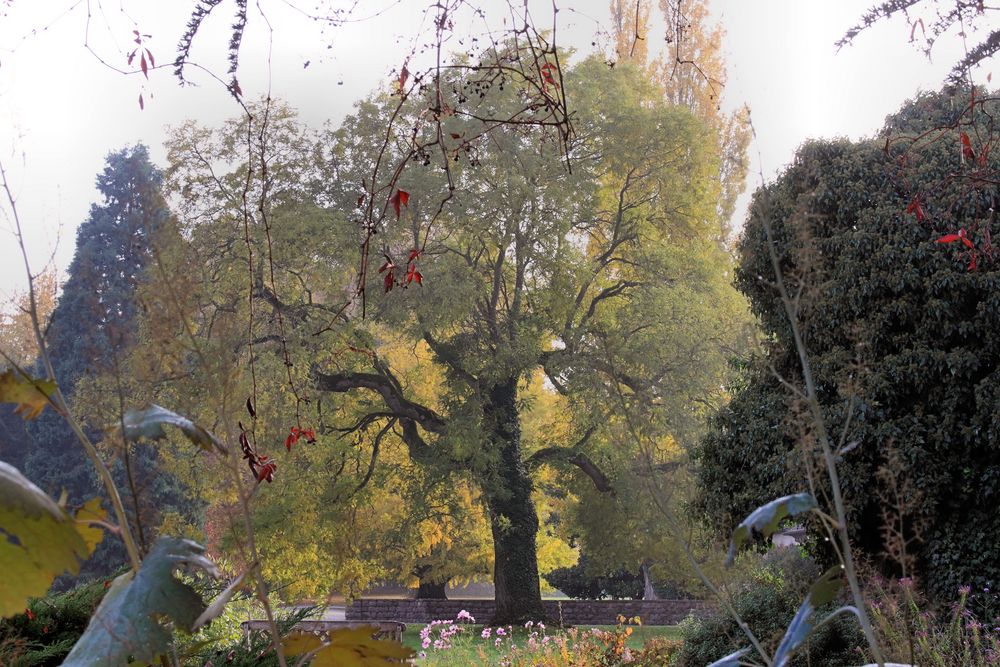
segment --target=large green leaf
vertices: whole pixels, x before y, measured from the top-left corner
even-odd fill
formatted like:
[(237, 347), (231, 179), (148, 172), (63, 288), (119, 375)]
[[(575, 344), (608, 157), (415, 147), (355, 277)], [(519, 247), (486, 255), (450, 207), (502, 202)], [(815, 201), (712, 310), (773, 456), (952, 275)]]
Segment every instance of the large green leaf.
[(174, 577), (174, 569), (183, 566), (194, 566), (218, 577), (218, 569), (204, 554), (205, 548), (189, 540), (160, 537), (136, 574), (129, 572), (116, 578), (90, 621), (86, 630), (65, 660), (62, 667), (114, 667), (128, 664), (130, 660), (150, 663), (168, 650), (171, 636), (163, 621), (169, 620), (178, 628), (191, 633), (196, 621), (207, 607), (193, 588)]
[(175, 426), (181, 430), (191, 442), (208, 451), (215, 449), (223, 453), (228, 452), (220, 440), (206, 429), (187, 418), (157, 405), (152, 405), (142, 410), (131, 409), (125, 415), (123, 421), (124, 425), (125, 437), (130, 440), (136, 440), (141, 437), (152, 439), (161, 439), (166, 437), (166, 433), (163, 428), (164, 424)]
[(87, 542), (78, 531), (76, 522), (60, 506), (9, 464), (0, 461), (0, 569), (3, 579), (0, 589), (0, 618), (24, 611), (28, 598), (44, 595), (57, 575), (67, 572), (78, 573), (80, 562), (90, 554)]
[(837, 565), (828, 570), (814, 583), (795, 616), (790, 623), (782, 640), (775, 654), (773, 662), (774, 667), (785, 667), (796, 649), (805, 641), (814, 627), (813, 618), (816, 608), (833, 600), (842, 583), (843, 571), (841, 565)]
[(800, 493), (782, 497), (772, 501), (756, 509), (739, 524), (733, 533), (726, 561), (727, 566), (732, 565), (736, 555), (743, 543), (751, 537), (754, 531), (760, 532), (765, 536), (772, 534), (778, 527), (783, 519), (810, 511), (818, 507), (815, 500), (810, 493)]

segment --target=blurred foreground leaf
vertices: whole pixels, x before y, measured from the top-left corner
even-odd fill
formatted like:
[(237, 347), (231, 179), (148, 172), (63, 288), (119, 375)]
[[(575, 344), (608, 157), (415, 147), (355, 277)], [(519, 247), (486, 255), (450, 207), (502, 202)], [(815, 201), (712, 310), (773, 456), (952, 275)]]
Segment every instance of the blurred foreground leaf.
[(842, 567), (838, 565), (828, 570), (814, 583), (795, 616), (790, 623), (782, 640), (778, 647), (773, 660), (774, 667), (786, 667), (794, 651), (805, 641), (815, 626), (813, 622), (813, 616), (817, 608), (833, 600), (841, 586), (843, 575)]
[(23, 612), (29, 597), (39, 597), (46, 593), (55, 577), (64, 572), (77, 573), (81, 561), (88, 557), (99, 539), (89, 532), (83, 537), (79, 531), (77, 523), (53, 500), (27, 479), (13, 466), (0, 461), (0, 570), (3, 574), (3, 582), (0, 586), (0, 618)]
[(116, 667), (134, 661), (150, 663), (169, 649), (171, 634), (162, 622), (169, 619), (178, 628), (191, 633), (196, 620), (207, 608), (195, 590), (175, 577), (174, 570), (182, 566), (199, 568), (216, 577), (219, 573), (214, 564), (204, 555), (205, 549), (193, 541), (167, 537), (160, 537), (136, 574), (129, 572), (115, 579), (83, 634), (63, 663), (63, 667)]
[(288, 637), (283, 640), (283, 646), (287, 655), (294, 657), (312, 653), (313, 657), (309, 663), (313, 667), (385, 667), (389, 665), (397, 665), (413, 656), (413, 651), (394, 640), (374, 639), (374, 635), (379, 632), (379, 628), (374, 626), (363, 626), (356, 628), (348, 628), (336, 630), (328, 633), (328, 637), (304, 633)]
[(754, 532), (761, 532), (765, 537), (775, 532), (783, 519), (810, 511), (818, 507), (815, 500), (810, 493), (799, 493), (779, 498), (757, 508), (740, 523), (733, 532), (726, 563), (729, 567), (735, 559), (736, 554), (744, 542), (750, 538)]
[(22, 415), (24, 419), (30, 420), (39, 416), (45, 407), (50, 404), (50, 396), (56, 391), (56, 383), (52, 380), (35, 380), (15, 369), (9, 369), (0, 375), (0, 403), (12, 403), (18, 405), (14, 412)]
[(189, 419), (157, 405), (152, 405), (143, 410), (131, 409), (124, 416), (124, 423), (125, 437), (129, 440), (136, 440), (143, 437), (155, 440), (165, 438), (166, 434), (163, 428), (164, 424), (175, 426), (181, 430), (190, 441), (205, 450), (210, 451), (214, 449), (224, 454), (228, 451), (220, 440), (204, 428)]

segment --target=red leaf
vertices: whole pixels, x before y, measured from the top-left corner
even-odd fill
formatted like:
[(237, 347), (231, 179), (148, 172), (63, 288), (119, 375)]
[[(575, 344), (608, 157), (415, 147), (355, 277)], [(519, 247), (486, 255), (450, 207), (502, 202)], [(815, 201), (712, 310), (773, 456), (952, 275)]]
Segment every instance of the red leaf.
[(540, 69), (544, 82), (558, 88), (558, 84), (552, 76), (552, 71), (556, 70), (556, 66), (550, 63), (545, 63)]
[(397, 219), (400, 218), (401, 206), (408, 206), (409, 193), (408, 192), (397, 189), (396, 193), (390, 198), (390, 202), (395, 212)]
[(905, 211), (908, 214), (914, 214), (919, 222), (924, 221), (927, 217), (922, 207), (919, 194), (914, 196), (910, 203), (907, 207)]
[(411, 250), (407, 260), (407, 262), (411, 262), (419, 257), (420, 253), (421, 254), (419, 249), (415, 248)]
[(127, 61), (127, 65), (131, 66), (137, 51), (133, 50), (128, 56)]
[(140, 60), (140, 67), (146, 79), (148, 80), (148, 66), (146, 58), (145, 53), (142, 53)]
[(153, 55), (151, 51), (147, 48), (146, 47), (145, 52), (149, 59), (150, 65), (150, 66), (155, 67), (155, 60)]
[(35, 617), (35, 615), (30, 609), (26, 608), (25, 611), (26, 615), (29, 620), (33, 620)]
[(298, 437), (294, 434), (290, 434), (286, 439), (285, 444), (286, 450), (290, 452), (292, 445), (297, 441)]
[(400, 91), (402, 91), (408, 79), (410, 73), (405, 63), (399, 73), (398, 82)]
[(957, 234), (948, 234), (937, 239), (935, 243), (950, 243), (961, 240), (963, 238)]
[(391, 261), (387, 259), (387, 261), (379, 268), (378, 273), (380, 274), (389, 269), (394, 269), (395, 265)]
[(456, 139), (456, 140), (461, 138), (461, 135), (453, 132), (449, 134), (450, 135), (452, 139)]
[(143, 95), (140, 93), (138, 100), (139, 105), (141, 110), (144, 110), (144, 104)]
[(960, 137), (962, 148), (962, 163), (964, 164), (966, 159), (975, 159), (975, 153), (971, 145), (971, 141), (968, 134), (964, 132), (961, 132)]
[(252, 403), (251, 397), (248, 397), (246, 401), (246, 408), (251, 418), (256, 418), (256, 412)]
[(257, 472), (256, 477), (258, 483), (265, 480), (269, 483), (271, 483), (277, 466), (275, 462), (271, 460), (266, 456), (261, 456), (260, 459), (261, 466)]
[(395, 284), (395, 280), (394, 269), (390, 269), (386, 274), (384, 278), (384, 289), (385, 293), (390, 292), (393, 288)]
[(363, 204), (365, 200), (365, 195), (359, 195), (357, 199), (357, 207), (360, 208)]
[(415, 282), (418, 284), (422, 284), (422, 276), (418, 270), (417, 272), (415, 265), (411, 263), (408, 267), (406, 275), (406, 283), (408, 286), (411, 282)]

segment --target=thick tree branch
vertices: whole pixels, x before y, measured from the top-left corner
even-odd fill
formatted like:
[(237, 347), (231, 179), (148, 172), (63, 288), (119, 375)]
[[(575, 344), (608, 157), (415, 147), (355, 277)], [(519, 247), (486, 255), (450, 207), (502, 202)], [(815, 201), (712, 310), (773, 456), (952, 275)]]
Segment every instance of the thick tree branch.
[(373, 441), (371, 458), (366, 473), (361, 481), (355, 488), (351, 495), (357, 494), (368, 484), (372, 477), (375, 469), (379, 454), (381, 442), (385, 436), (392, 428), (396, 421), (396, 417), (392, 417), (382, 428), (375, 437)]
[(533, 470), (544, 464), (568, 464), (576, 466), (592, 480), (596, 489), (600, 492), (615, 495), (615, 491), (607, 475), (598, 467), (596, 463), (585, 454), (566, 447), (549, 447), (537, 451), (525, 460), (526, 468)]
[(545, 464), (567, 464), (574, 465), (590, 477), (598, 492), (616, 494), (607, 475), (585, 454), (578, 450), (585, 445), (596, 430), (596, 426), (590, 426), (579, 440), (573, 445), (569, 447), (554, 446), (543, 448), (535, 452), (525, 460), (525, 466), (530, 472)]
[(329, 374), (318, 371), (314, 371), (318, 389), (330, 392), (345, 393), (355, 389), (366, 389), (379, 393), (392, 415), (403, 420), (405, 432), (405, 421), (415, 422), (429, 432), (438, 433), (444, 429), (446, 422), (444, 418), (431, 409), (404, 398), (397, 382), (390, 376), (372, 373), (350, 372)]

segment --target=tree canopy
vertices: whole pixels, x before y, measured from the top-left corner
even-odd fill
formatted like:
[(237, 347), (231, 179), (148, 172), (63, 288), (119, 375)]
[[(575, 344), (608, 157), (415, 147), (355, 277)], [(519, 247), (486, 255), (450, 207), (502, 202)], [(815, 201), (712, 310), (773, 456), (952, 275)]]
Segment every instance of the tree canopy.
[[(261, 443), (282, 441), (290, 426), (314, 428), (318, 446), (296, 443), (291, 455), (324, 462), (331, 498), (340, 486), (356, 486), (337, 459), (356, 460), (357, 475), (388, 461), (405, 461), (422, 469), (418, 478), (471, 485), (486, 507), (492, 534), (499, 621), (540, 614), (535, 481), (543, 468), (575, 470), (573, 481), (612, 493), (615, 483), (600, 467), (615, 448), (630, 447), (623, 423), (610, 417), (622, 402), (645, 415), (648, 431), (686, 437), (698, 431), (709, 406), (696, 401), (717, 394), (733, 346), (727, 335), (743, 320), (739, 298), (726, 283), (727, 258), (719, 243), (717, 135), (688, 111), (666, 103), (661, 90), (639, 69), (626, 65), (612, 69), (593, 57), (566, 71), (563, 83), (576, 99), (575, 137), (569, 145), (570, 170), (558, 136), (483, 121), (517, 107), (502, 78), (485, 87), (464, 69), (442, 87), (446, 94), (474, 100), (442, 121), (453, 155), (449, 172), (412, 161), (387, 188), (368, 182), (376, 160), (391, 162), (424, 139), (395, 132), (384, 155), (370, 151), (394, 114), (420, 114), (427, 101), (415, 98), (398, 110), (392, 96), (380, 92), (361, 103), (339, 128), (317, 138), (297, 124), (291, 111), (268, 101), (255, 115), (268, 121), (260, 135), (250, 135), (255, 155), (265, 155), (266, 179), (246, 189), (245, 118), (217, 132), (190, 124), (180, 128), (170, 146), (168, 193), (181, 196), (180, 213), (205, 272), (195, 326), (231, 349), (223, 355), (285, 379), (278, 385), (245, 389), (255, 397), (254, 431)], [(390, 216), (401, 221), (377, 234), (382, 270), (368, 275), (366, 317), (344, 292), (355, 278), (359, 219), (371, 192), (385, 192)], [(527, 389), (544, 375), (543, 392), (560, 398), (568, 427), (525, 435), (525, 420), (538, 396)], [(250, 357), (240, 358), (243, 325), (230, 326), (246, 317), (252, 320)], [(246, 311), (247, 283), (255, 296), (255, 311)]]

